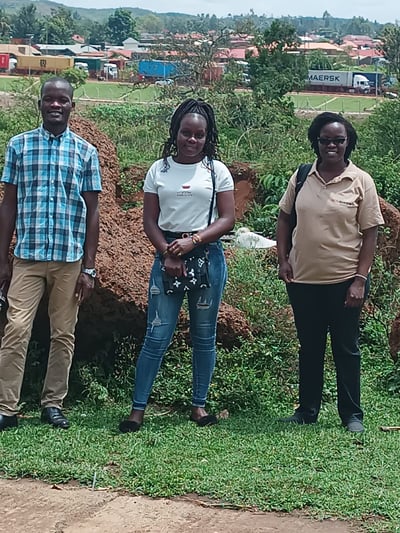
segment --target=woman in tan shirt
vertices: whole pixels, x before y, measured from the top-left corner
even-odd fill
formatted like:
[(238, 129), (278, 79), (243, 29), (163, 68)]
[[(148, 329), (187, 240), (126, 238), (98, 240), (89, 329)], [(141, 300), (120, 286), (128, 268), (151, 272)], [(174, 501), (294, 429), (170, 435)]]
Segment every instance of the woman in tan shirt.
[[(296, 198), (296, 173), (291, 177), (286, 191), (279, 204), (280, 208), (277, 230), (277, 242), (279, 266), (279, 277), (285, 282), (292, 307), (300, 346), (299, 355), (299, 406), (293, 415), (280, 420), (302, 424), (317, 422), (322, 398), (324, 364), (327, 336), (329, 330), (337, 378), (338, 411), (343, 424), (351, 432), (363, 432), (363, 413), (360, 403), (360, 375), (359, 320), (362, 305), (367, 295), (369, 284), (369, 274), (375, 250), (378, 226), (384, 223), (380, 210), (375, 186), (371, 176), (352, 163), (349, 158), (358, 141), (356, 131), (348, 121), (338, 114), (325, 112), (317, 116), (309, 126), (308, 137), (317, 158)], [(291, 213), (295, 204), (297, 223), (292, 233)]]

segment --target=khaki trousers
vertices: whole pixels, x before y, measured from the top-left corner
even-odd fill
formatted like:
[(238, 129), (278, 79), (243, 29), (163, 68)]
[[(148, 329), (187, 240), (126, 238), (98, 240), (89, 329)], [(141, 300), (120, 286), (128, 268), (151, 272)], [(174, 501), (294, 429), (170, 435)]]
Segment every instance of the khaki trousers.
[(27, 351), (33, 323), (41, 299), (47, 287), (49, 300), (48, 309), (50, 324), (50, 346), (46, 376), (42, 390), (41, 407), (61, 407), (68, 390), (68, 379), (74, 350), (75, 330), (78, 314), (78, 303), (75, 294), (75, 287), (81, 268), (81, 261), (69, 263), (61, 262), (46, 262), (30, 261), (14, 258), (12, 277), (8, 294), (7, 324), (5, 328), (0, 350), (0, 414), (11, 416), (18, 413), (18, 407), (23, 379)]

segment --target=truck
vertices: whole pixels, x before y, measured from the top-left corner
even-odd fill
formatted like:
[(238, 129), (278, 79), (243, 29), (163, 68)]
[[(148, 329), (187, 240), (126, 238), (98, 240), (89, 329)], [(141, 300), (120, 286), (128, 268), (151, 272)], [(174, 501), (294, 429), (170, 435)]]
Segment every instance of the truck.
[(99, 80), (114, 80), (118, 78), (118, 68), (116, 64), (109, 62), (105, 58), (95, 57), (75, 56), (73, 59), (75, 68), (82, 70), (88, 73), (91, 78), (96, 78)]
[(358, 71), (354, 71), (355, 76), (356, 75), (362, 75), (366, 77), (368, 79), (370, 87), (370, 92), (374, 94), (376, 93), (379, 94), (381, 93), (382, 85), (385, 78), (385, 75), (381, 72), (370, 72)]
[(113, 63), (104, 63), (102, 67), (102, 71), (101, 76), (102, 76), (107, 80), (116, 80), (118, 77), (118, 70), (117, 66)]
[(157, 80), (175, 77), (178, 72), (178, 64), (171, 61), (159, 60), (140, 60), (138, 63), (138, 74), (142, 76), (146, 79)]
[(368, 79), (365, 75), (356, 73), (351, 71), (319, 70), (309, 70), (306, 82), (306, 89), (309, 90), (325, 92), (346, 92), (362, 94), (369, 94), (371, 91), (371, 87)]
[(74, 69), (75, 68), (84, 72), (88, 75), (89, 75), (89, 68), (87, 63), (85, 62), (81, 62), (75, 61), (74, 65)]
[(17, 61), (12, 73), (27, 75), (40, 75), (44, 73), (59, 73), (74, 66), (74, 61), (72, 57), (64, 56), (29, 56), (21, 55), (16, 58)]
[[(75, 67), (86, 71), (86, 68), (88, 73), (91, 78), (96, 78), (101, 73), (102, 65), (101, 58), (95, 57), (75, 56), (73, 59)], [(82, 66), (84, 63), (87, 67), (83, 67)]]
[(8, 71), (10, 67), (10, 58), (9, 54), (5, 53), (1, 53), (0, 56), (0, 70), (4, 71)]

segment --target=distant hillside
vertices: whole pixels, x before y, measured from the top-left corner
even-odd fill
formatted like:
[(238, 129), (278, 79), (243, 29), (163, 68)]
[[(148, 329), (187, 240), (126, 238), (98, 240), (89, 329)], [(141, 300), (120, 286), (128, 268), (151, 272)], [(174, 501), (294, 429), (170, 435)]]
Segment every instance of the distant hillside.
[[(54, 2), (50, 0), (38, 0), (34, 1), (24, 0), (0, 0), (0, 9), (4, 9), (5, 12), (11, 14), (16, 12), (23, 6), (33, 3), (37, 8), (38, 15), (50, 15), (52, 9), (56, 9), (62, 6), (71, 11), (78, 14), (81, 18), (94, 20), (97, 21), (104, 21), (115, 12), (115, 8), (98, 9), (88, 8), (82, 8), (67, 6), (61, 2)], [(156, 14), (159, 18), (170, 17), (172, 16), (178, 18), (187, 19), (194, 18), (194, 16), (178, 13), (174, 13), (170, 12), (161, 14), (145, 9), (132, 7), (125, 7), (123, 8), (131, 12), (134, 18), (152, 14)]]
[[(292, 24), (299, 35), (304, 35), (308, 33), (317, 33), (323, 35), (328, 39), (339, 39), (340, 35), (355, 34), (368, 35), (372, 37), (379, 35), (383, 25), (375, 21), (370, 21), (360, 16), (351, 19), (335, 18), (325, 12), (322, 17), (300, 16), (284, 16), (279, 19)], [(133, 18), (138, 19), (152, 15), (156, 16), (161, 22), (165, 30), (175, 33), (182, 33), (188, 31), (205, 31), (216, 28), (215, 23), (217, 19), (215, 16), (198, 16), (172, 12), (160, 13), (145, 9), (133, 7), (123, 7), (132, 13)], [(67, 6), (61, 2), (56, 2), (49, 0), (0, 0), (0, 8), (8, 14), (15, 14), (23, 5), (35, 4), (39, 16), (49, 16), (52, 10), (63, 7), (75, 14), (83, 21), (89, 20), (103, 23), (114, 13), (116, 8), (98, 9)], [(236, 22), (245, 22), (249, 20), (249, 15), (235, 15), (231, 17), (218, 18), (218, 24), (226, 28), (235, 28)], [(262, 32), (271, 22), (275, 18), (264, 15), (251, 15), (251, 21)], [(201, 26), (196, 26), (197, 22)]]

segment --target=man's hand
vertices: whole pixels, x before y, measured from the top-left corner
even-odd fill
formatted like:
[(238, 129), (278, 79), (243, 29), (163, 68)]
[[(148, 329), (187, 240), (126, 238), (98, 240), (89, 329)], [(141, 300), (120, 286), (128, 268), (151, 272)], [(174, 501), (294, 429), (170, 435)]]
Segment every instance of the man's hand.
[(89, 275), (84, 273), (80, 273), (76, 284), (75, 291), (75, 295), (78, 300), (78, 305), (79, 305), (88, 298), (91, 294), (94, 288), (94, 279)]

